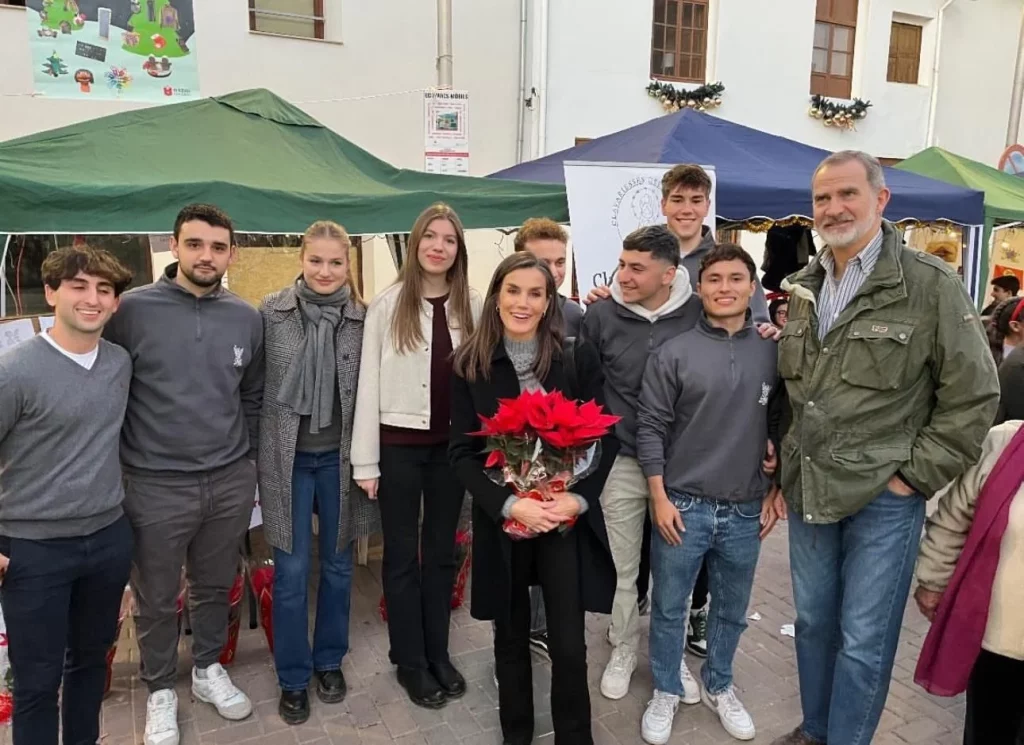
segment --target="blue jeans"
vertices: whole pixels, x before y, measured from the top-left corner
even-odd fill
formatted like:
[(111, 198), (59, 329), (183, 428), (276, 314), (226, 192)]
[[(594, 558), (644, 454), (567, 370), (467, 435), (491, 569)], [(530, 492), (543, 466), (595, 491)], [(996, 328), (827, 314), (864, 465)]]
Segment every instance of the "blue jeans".
[[(351, 543), (342, 551), (336, 551), (340, 510), (340, 460), (338, 451), (323, 453), (296, 453), (292, 477), (292, 553), (274, 549), (275, 569), (273, 593), (274, 655), (280, 688), (285, 691), (305, 690), (314, 671), (338, 670), (348, 649), (351, 585), (353, 566), (353, 549)], [(319, 519), (319, 545), (320, 575), (313, 646), (311, 652), (308, 631), (308, 590), (312, 537), (312, 516), (315, 502)]]
[(685, 526), (681, 546), (669, 545), (657, 530), (652, 531), (651, 564), (653, 576), (649, 651), (655, 690), (682, 696), (680, 673), (685, 637), (684, 633), (689, 600), (703, 562), (707, 562), (712, 598), (708, 619), (708, 655), (701, 671), (704, 688), (714, 696), (733, 684), (732, 664), (741, 634), (747, 627), (746, 616), (760, 549), (759, 535), (762, 500), (736, 503), (699, 498), (671, 492), (669, 498), (679, 511)]
[(887, 696), (904, 610), (911, 582), (925, 514), (925, 500), (917, 495), (904, 497), (885, 490), (861, 511), (834, 524), (813, 525), (803, 522), (797, 514), (790, 513), (789, 528), (791, 570), (796, 611), (796, 647), (803, 718), (802, 730), (809, 736), (833, 745), (868, 745), (874, 736)]

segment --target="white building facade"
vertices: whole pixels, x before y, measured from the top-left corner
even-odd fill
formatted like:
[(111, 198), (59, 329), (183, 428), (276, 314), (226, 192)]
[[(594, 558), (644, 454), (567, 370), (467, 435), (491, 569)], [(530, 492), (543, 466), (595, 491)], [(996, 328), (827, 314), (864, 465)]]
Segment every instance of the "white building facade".
[[(663, 114), (660, 106), (644, 89), (655, 78), (688, 89), (719, 80), (726, 88), (715, 116), (826, 149), (862, 149), (882, 158), (903, 159), (933, 144), (994, 166), (1004, 149), (1022, 11), (1022, 0), (664, 0), (559, 0), (544, 3), (549, 13), (545, 153), (573, 146), (577, 139), (602, 136)], [(812, 93), (823, 93), (843, 103), (855, 97), (872, 102), (868, 115), (851, 130), (826, 127), (808, 115)]]

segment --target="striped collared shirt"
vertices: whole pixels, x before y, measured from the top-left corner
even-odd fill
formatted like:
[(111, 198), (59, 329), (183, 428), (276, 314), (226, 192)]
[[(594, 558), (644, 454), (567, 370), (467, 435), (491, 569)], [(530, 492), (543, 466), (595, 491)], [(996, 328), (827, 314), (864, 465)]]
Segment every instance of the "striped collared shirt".
[(883, 234), (881, 229), (868, 245), (849, 261), (840, 280), (835, 280), (835, 262), (831, 249), (826, 247), (818, 257), (820, 263), (825, 270), (825, 281), (822, 286), (818, 300), (818, 337), (823, 340), (840, 314), (850, 303), (876, 265), (881, 252)]

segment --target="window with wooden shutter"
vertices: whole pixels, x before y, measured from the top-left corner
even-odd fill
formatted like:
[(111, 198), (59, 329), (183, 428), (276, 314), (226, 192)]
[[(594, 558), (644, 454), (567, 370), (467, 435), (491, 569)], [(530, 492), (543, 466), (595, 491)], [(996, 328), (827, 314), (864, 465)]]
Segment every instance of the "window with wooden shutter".
[(835, 98), (847, 99), (851, 97), (853, 61), (857, 14), (857, 0), (817, 0), (813, 47), (810, 93)]
[(708, 23), (708, 0), (654, 0), (654, 11), (651, 59), (651, 74), (653, 78), (691, 82), (705, 83), (706, 69)]
[(325, 40), (324, 0), (248, 0), (250, 30), (283, 35)]
[(918, 83), (922, 35), (922, 26), (898, 22), (892, 22), (888, 62), (887, 81), (897, 83), (914, 84)]

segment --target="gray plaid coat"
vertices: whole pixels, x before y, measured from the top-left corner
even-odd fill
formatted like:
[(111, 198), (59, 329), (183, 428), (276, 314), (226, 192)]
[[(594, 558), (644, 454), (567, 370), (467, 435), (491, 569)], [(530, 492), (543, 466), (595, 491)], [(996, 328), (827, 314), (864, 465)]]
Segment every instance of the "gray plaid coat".
[[(260, 307), (264, 325), (264, 348), (266, 359), (266, 377), (260, 423), (258, 467), (260, 498), (266, 539), (271, 546), (291, 553), (293, 535), (291, 490), (293, 469), (300, 417), (277, 400), (285, 372), (299, 354), (304, 332), (303, 324), (294, 289), (290, 287), (265, 297)], [(352, 302), (346, 304), (336, 332), (337, 385), (342, 414), (341, 471), (341, 505), (337, 547), (341, 550), (357, 537), (368, 535), (380, 529), (379, 509), (353, 481), (350, 459), (351, 441), (357, 381), (359, 376), (365, 308)]]

